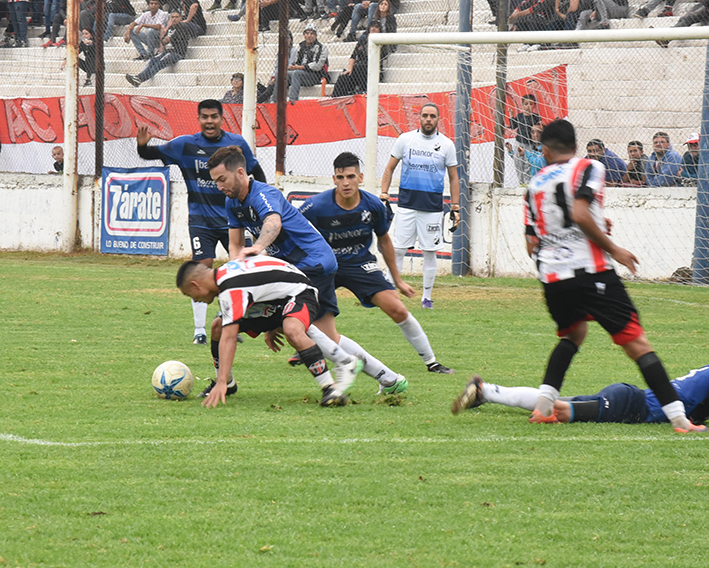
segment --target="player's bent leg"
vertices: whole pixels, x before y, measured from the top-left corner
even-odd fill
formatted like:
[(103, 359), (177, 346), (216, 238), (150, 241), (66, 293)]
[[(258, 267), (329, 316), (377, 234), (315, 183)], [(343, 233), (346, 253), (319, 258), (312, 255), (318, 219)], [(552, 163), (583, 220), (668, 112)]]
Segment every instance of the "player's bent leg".
[[(538, 413), (543, 418), (553, 416), (554, 404), (559, 395), (566, 372), (578, 350), (578, 346), (582, 343), (587, 331), (587, 322), (580, 322), (566, 335), (562, 337), (550, 356), (542, 385), (539, 389), (539, 396), (536, 403), (534, 413)], [(544, 420), (533, 420), (538, 423)]]
[(337, 344), (340, 340), (340, 336), (337, 331), (335, 321), (335, 315), (331, 312), (326, 312), (322, 317), (312, 323)]
[(340, 339), (339, 346), (351, 355), (353, 355), (363, 363), (363, 371), (370, 376), (379, 382), (382, 387), (387, 388), (395, 384), (401, 376), (395, 373), (389, 368), (362, 348), (359, 344), (344, 335), (340, 335)]

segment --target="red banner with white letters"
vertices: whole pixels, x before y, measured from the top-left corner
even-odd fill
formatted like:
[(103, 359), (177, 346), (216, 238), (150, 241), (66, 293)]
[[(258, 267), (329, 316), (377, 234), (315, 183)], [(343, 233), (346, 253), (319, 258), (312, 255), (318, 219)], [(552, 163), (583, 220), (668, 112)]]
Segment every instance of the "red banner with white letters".
[[(198, 131), (197, 102), (128, 95), (106, 94), (105, 99), (105, 141), (135, 137), (138, 128), (146, 124), (153, 137), (165, 140)], [(320, 144), (365, 137), (366, 98), (363, 94), (349, 97), (296, 101), (297, 112), (287, 112), (287, 144), (292, 145)], [(1, 144), (48, 143), (63, 144), (64, 97), (1, 99), (0, 140)], [(379, 136), (396, 137), (404, 132), (418, 128), (418, 113), (423, 103), (435, 102), (441, 110), (440, 131), (452, 138), (453, 131), (456, 92), (424, 94), (381, 95), (379, 106)], [(521, 113), (521, 97), (528, 93), (534, 94), (538, 102), (538, 111), (545, 123), (568, 115), (566, 67), (562, 65), (507, 84), (507, 117)], [(471, 143), (492, 142), (494, 133), (495, 86), (472, 89)], [(256, 108), (256, 146), (261, 147), (276, 146), (276, 104), (262, 104)], [(79, 143), (95, 141), (94, 95), (79, 97)], [(225, 105), (223, 129), (241, 134), (241, 105)]]

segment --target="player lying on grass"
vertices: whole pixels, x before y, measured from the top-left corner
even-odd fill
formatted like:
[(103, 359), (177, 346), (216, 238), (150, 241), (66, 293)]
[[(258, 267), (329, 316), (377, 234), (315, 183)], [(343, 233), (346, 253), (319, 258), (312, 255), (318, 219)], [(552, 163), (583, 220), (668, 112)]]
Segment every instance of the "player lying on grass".
[[(323, 391), (321, 406), (335, 406), (347, 404), (347, 393), (363, 364), (356, 357), (347, 354), (310, 323), (318, 311), (317, 291), (305, 275), (292, 265), (282, 260), (259, 255), (236, 261), (231, 261), (217, 269), (211, 269), (196, 261), (186, 261), (177, 272), (176, 285), (187, 297), (210, 304), (217, 296), (223, 318), (219, 343), (217, 378), (202, 404), (208, 408), (216, 407), (220, 400), (224, 404), (226, 395), (236, 393), (236, 384), (232, 372), (237, 345), (237, 335), (241, 329), (253, 337), (264, 332), (266, 344), (275, 351), (280, 349), (277, 330), (281, 328), (286, 340), (295, 348)], [(336, 382), (332, 379), (320, 345), (328, 352), (328, 357), (335, 362)], [(316, 337), (317, 343), (311, 337)]]
[[(554, 404), (555, 414), (559, 422), (659, 423), (668, 421), (655, 395), (651, 389), (642, 390), (632, 384), (616, 383), (606, 387), (596, 394), (558, 398)], [(450, 409), (454, 415), (464, 410), (478, 407), (486, 403), (493, 403), (533, 411), (539, 394), (539, 389), (526, 387), (508, 387), (484, 382), (477, 374), (469, 382), (465, 389), (454, 401)], [(690, 371), (687, 375), (671, 381), (686, 409), (689, 419), (695, 424), (703, 424), (709, 415), (709, 366)]]
[(607, 235), (609, 224), (603, 215), (605, 170), (601, 162), (576, 158), (576, 137), (573, 125), (565, 120), (556, 120), (544, 127), (541, 136), (542, 152), (548, 165), (538, 172), (531, 180), (525, 198), (525, 221), (528, 253), (536, 263), (548, 309), (557, 326), (557, 335), (561, 338), (549, 359), (545, 375), (530, 422), (558, 422), (558, 417), (554, 407), (562, 386), (566, 372), (587, 334), (589, 320), (596, 320), (637, 365), (645, 381), (654, 393), (670, 423), (677, 432), (705, 431), (706, 427), (695, 426), (687, 419), (684, 406), (671, 383), (662, 363), (650, 345), (639, 321), (638, 312), (613, 266), (613, 260), (625, 266), (635, 275), (638, 260), (631, 252), (616, 245)]
[[(408, 298), (415, 297), (416, 291), (402, 280), (397, 267), (394, 249), (388, 232), (392, 217), (391, 211), (380, 199), (358, 188), (363, 180), (359, 157), (349, 152), (339, 154), (334, 161), (334, 188), (307, 199), (299, 211), (312, 223), (330, 245), (337, 259), (338, 267), (335, 277), (335, 287), (345, 287), (355, 294), (362, 305), (369, 308), (377, 306), (395, 322), (405, 337), (423, 360), (429, 372), (448, 374), (455, 372), (437, 361), (426, 334), (417, 320), (408, 310), (399, 297), (396, 287)], [(377, 237), (377, 243), (396, 288), (385, 277), (377, 264), (377, 260), (370, 250), (374, 233)]]
[[(378, 381), (383, 393), (402, 392), (406, 389), (405, 378), (392, 372), (380, 361), (367, 352), (355, 341), (337, 332), (335, 318), (339, 313), (334, 284), (337, 262), (334, 253), (322, 236), (285, 198), (280, 190), (267, 184), (252, 180), (247, 175), (245, 158), (239, 146), (218, 149), (210, 158), (207, 164), (211, 176), (220, 191), (226, 195), (226, 208), (229, 227), (229, 254), (231, 259), (242, 259), (252, 255), (261, 253), (287, 261), (304, 273), (318, 291), (319, 312), (312, 323), (345, 351), (364, 362), (364, 372)], [(252, 246), (244, 248), (244, 232), (246, 228), (256, 239)]]

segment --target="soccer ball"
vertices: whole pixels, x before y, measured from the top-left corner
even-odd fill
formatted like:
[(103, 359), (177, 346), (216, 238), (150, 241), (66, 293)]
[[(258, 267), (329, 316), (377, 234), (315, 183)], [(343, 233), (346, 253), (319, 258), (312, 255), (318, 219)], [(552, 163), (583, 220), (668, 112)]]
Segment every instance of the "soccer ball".
[(152, 385), (158, 397), (170, 400), (177, 400), (186, 399), (189, 395), (193, 387), (194, 381), (194, 377), (190, 369), (184, 363), (177, 361), (168, 361), (159, 365), (155, 370), (152, 376)]

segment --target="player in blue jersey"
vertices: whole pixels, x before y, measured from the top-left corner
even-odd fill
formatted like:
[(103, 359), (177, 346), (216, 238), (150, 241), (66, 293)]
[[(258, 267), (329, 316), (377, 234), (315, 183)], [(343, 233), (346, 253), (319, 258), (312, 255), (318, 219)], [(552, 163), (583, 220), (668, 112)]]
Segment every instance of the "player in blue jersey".
[[(319, 292), (320, 310), (313, 324), (348, 353), (359, 357), (364, 363), (364, 372), (377, 380), (384, 393), (403, 392), (406, 384), (403, 377), (394, 373), (352, 340), (338, 333), (335, 324), (335, 316), (339, 314), (334, 282), (337, 269), (337, 261), (332, 250), (320, 234), (285, 198), (279, 190), (266, 184), (248, 178), (245, 158), (239, 147), (228, 147), (216, 151), (208, 162), (210, 173), (220, 190), (227, 196), (226, 205), (229, 227), (229, 254), (231, 259), (241, 260), (248, 256), (264, 253), (289, 262), (307, 275)], [(244, 229), (248, 230), (256, 239), (252, 246), (244, 246)]]
[[(652, 389), (642, 390), (635, 386), (623, 383), (616, 383), (606, 387), (596, 394), (560, 398), (555, 401), (554, 408), (559, 422), (663, 423), (669, 421)], [(451, 407), (452, 412), (456, 414), (468, 408), (475, 408), (485, 403), (494, 403), (533, 411), (539, 394), (539, 389), (526, 387), (507, 387), (484, 382), (480, 377), (476, 376), (471, 379), (463, 392), (456, 398)], [(690, 371), (686, 376), (675, 379), (671, 383), (685, 406), (687, 416), (694, 425), (703, 424), (709, 416), (709, 366)]]
[(385, 201), (389, 198), (388, 194), (394, 171), (401, 160), (402, 166), (399, 187), (397, 216), (393, 242), (398, 270), (402, 271), (404, 258), (407, 249), (415, 245), (417, 238), (423, 254), (423, 290), (421, 306), (428, 309), (434, 308), (431, 295), (437, 272), (436, 252), (443, 248), (442, 228), (443, 196), (445, 178), (447, 173), (450, 184), (452, 231), (456, 230), (459, 220), (459, 184), (455, 147), (452, 141), (437, 131), (440, 114), (437, 106), (431, 102), (422, 106), (420, 114), (420, 129), (402, 134), (397, 140), (382, 178), (381, 200)]
[[(139, 127), (137, 134), (137, 151), (142, 158), (148, 160), (160, 160), (166, 165), (178, 165), (187, 186), (189, 215), (188, 220), (192, 257), (211, 269), (218, 242), (228, 251), (228, 228), (224, 206), (225, 198), (209, 175), (207, 164), (209, 157), (219, 148), (232, 145), (241, 146), (247, 161), (247, 172), (256, 179), (266, 182), (265, 175), (244, 138), (240, 135), (222, 131), (222, 104), (215, 100), (204, 100), (198, 104), (198, 117), (201, 131), (197, 134), (180, 136), (163, 145), (147, 146), (152, 137), (147, 126)], [(198, 344), (207, 344), (206, 327), (207, 304), (192, 300), (195, 329), (193, 343)]]
[[(377, 197), (358, 188), (363, 179), (363, 174), (360, 170), (360, 158), (349, 152), (339, 154), (334, 161), (334, 188), (307, 199), (300, 209), (304, 217), (310, 221), (330, 245), (337, 258), (338, 266), (334, 287), (344, 287), (353, 292), (365, 307), (379, 307), (398, 325), (402, 333), (423, 360), (430, 372), (449, 374), (455, 372), (437, 362), (426, 334), (417, 320), (406, 308), (396, 292), (397, 287), (406, 297), (414, 297), (415, 290), (402, 280), (396, 265), (394, 249), (388, 232), (391, 222), (391, 210)], [(375, 256), (370, 250), (374, 233), (377, 237), (377, 244), (387, 266), (396, 288), (383, 276)]]

